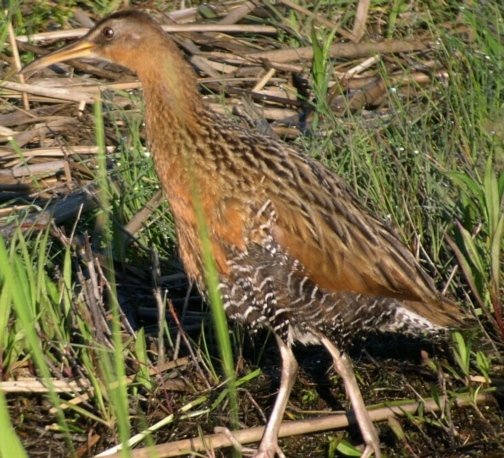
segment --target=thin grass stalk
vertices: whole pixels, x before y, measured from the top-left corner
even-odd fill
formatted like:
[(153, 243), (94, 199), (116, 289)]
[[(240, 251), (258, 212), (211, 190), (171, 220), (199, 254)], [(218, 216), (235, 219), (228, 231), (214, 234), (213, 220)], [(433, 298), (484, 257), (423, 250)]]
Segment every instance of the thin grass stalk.
[(0, 458), (10, 458), (14, 457), (19, 458), (23, 458), (28, 457), (17, 434), (16, 433), (11, 422), (5, 396), (2, 390), (0, 388), (0, 431), (2, 431), (2, 440), (0, 440)]
[[(103, 348), (100, 360), (103, 372), (106, 376), (110, 391), (110, 399), (116, 416), (115, 420), (119, 429), (119, 437), (122, 444), (126, 444), (131, 434), (129, 418), (128, 397), (126, 381), (126, 373), (123, 355), (123, 344), (121, 334), (121, 314), (116, 292), (113, 259), (113, 242), (111, 238), (111, 228), (108, 178), (106, 162), (105, 136), (101, 100), (94, 104), (95, 126), (95, 136), (99, 151), (97, 156), (98, 164), (98, 172), (97, 177), (101, 192), (101, 200), (104, 210), (101, 218), (103, 242), (105, 246), (106, 259), (109, 265), (107, 266), (109, 307), (112, 315), (111, 326), (113, 346), (113, 350), (111, 354)], [(123, 447), (122, 456), (130, 456), (130, 447)]]
[[(71, 438), (69, 429), (60, 405), (60, 400), (53, 386), (51, 374), (48, 367), (38, 333), (38, 316), (33, 313), (35, 309), (34, 298), (25, 293), (33, 287), (29, 283), (29, 279), (26, 266), (22, 263), (21, 259), (14, 250), (11, 250), (10, 257), (2, 238), (0, 236), (0, 265), (11, 267), (3, 270), (4, 283), (2, 286), (2, 294), (8, 294), (12, 299), (13, 308), (25, 334), (26, 341), (36, 367), (44, 383), (48, 388), (48, 394), (51, 402), (56, 409), (56, 415), (66, 444), (68, 448), (69, 456), (73, 456), (75, 452)], [(17, 236), (22, 239), (23, 235), (19, 231)]]
[[(0, 431), (2, 431), (2, 440), (0, 440), (0, 458), (16, 457), (23, 458), (27, 456), (19, 438), (14, 429), (11, 421), (7, 404), (3, 391), (0, 388)], [(7, 287), (5, 277), (0, 271), (0, 355), (4, 355), (8, 334), (7, 324), (11, 311), (12, 302), (11, 287)], [(4, 249), (3, 240), (0, 235), (0, 249)], [(6, 258), (5, 253), (2, 257)]]
[(236, 389), (236, 382), (234, 370), (233, 355), (225, 311), (223, 305), (219, 289), (219, 282), (217, 268), (213, 254), (207, 225), (202, 204), (200, 191), (195, 178), (194, 173), (190, 173), (191, 189), (197, 220), (198, 229), (203, 251), (203, 258), (205, 270), (207, 290), (211, 308), (223, 369), (227, 380), (229, 401), (230, 403), (230, 422), (233, 429), (238, 429), (238, 405)]

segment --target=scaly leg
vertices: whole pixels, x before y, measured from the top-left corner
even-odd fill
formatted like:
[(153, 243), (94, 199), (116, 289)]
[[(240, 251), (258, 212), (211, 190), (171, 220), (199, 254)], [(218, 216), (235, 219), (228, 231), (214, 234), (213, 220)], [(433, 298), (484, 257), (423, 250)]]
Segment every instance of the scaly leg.
[(282, 359), (282, 367), (281, 382), (273, 410), (268, 421), (267, 425), (258, 450), (254, 458), (274, 458), (276, 453), (281, 458), (286, 458), (278, 445), (278, 434), (291, 391), (293, 386), (298, 369), (298, 365), (292, 350), (277, 336), (277, 341)]
[(342, 354), (332, 342), (324, 336), (320, 340), (333, 357), (335, 370), (343, 379), (346, 391), (350, 399), (361, 433), (366, 444), (366, 448), (360, 458), (368, 458), (374, 453), (376, 458), (380, 458), (381, 454), (379, 444), (379, 438), (365, 405), (350, 361), (345, 353)]

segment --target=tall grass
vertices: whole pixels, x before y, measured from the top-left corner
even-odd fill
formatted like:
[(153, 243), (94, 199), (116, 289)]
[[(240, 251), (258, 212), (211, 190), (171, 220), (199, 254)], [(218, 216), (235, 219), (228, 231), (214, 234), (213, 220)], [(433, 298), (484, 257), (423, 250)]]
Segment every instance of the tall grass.
[[(3, 316), (1, 320), (5, 324), (10, 316), (10, 311), (12, 306), (16, 319), (15, 324), (10, 319), (0, 345), (8, 361), (15, 355), (17, 359), (9, 362), (14, 363), (20, 358), (26, 358), (34, 363), (48, 392), (51, 402), (56, 408), (56, 414), (70, 452), (73, 448), (67, 423), (61, 408), (61, 402), (54, 388), (50, 367), (55, 366), (51, 347), (53, 342), (68, 342), (68, 333), (57, 314), (58, 306), (58, 291), (45, 272), (45, 258), (48, 235), (47, 231), (39, 237), (36, 249), (29, 253), (25, 238), (18, 232), (15, 243), (9, 251), (0, 237), (0, 265), (4, 267), (0, 276), (0, 302), (3, 306), (0, 312)], [(11, 436), (14, 446), (18, 441), (12, 429), (7, 429), (6, 436)], [(0, 415), (5, 419), (6, 412), (4, 410)], [(10, 373), (10, 368), (4, 366), (4, 370)], [(0, 408), (6, 405), (2, 402)]]

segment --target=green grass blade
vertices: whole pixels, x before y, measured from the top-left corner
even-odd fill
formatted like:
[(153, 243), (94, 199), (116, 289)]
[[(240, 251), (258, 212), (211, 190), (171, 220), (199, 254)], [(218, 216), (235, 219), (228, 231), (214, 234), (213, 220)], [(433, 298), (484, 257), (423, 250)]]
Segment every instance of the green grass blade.
[[(73, 444), (70, 438), (70, 433), (61, 408), (59, 405), (59, 400), (52, 383), (51, 374), (47, 365), (40, 338), (37, 332), (38, 328), (37, 317), (35, 313), (34, 295), (26, 294), (29, 291), (33, 291), (33, 287), (29, 284), (29, 280), (33, 281), (33, 276), (28, 274), (26, 269), (19, 256), (12, 250), (9, 256), (3, 240), (0, 236), (0, 265), (9, 266), (11, 267), (4, 270), (4, 281), (3, 288), (8, 289), (11, 296), (14, 310), (19, 321), (22, 326), (34, 362), (42, 379), (49, 390), (48, 394), (51, 401), (56, 410), (59, 425), (62, 429), (67, 446), (69, 455), (73, 455), (74, 451)], [(18, 238), (23, 239), (22, 235), (18, 233)]]
[(0, 388), (0, 429), (2, 437), (0, 440), (0, 458), (24, 458), (28, 456), (24, 449), (18, 436), (13, 428), (10, 418), (4, 393)]
[[(98, 160), (98, 181), (101, 191), (101, 199), (103, 211), (101, 219), (101, 225), (103, 241), (105, 248), (107, 262), (108, 298), (112, 315), (111, 326), (112, 339), (114, 346), (112, 354), (106, 349), (101, 350), (100, 366), (107, 381), (111, 404), (115, 412), (115, 416), (119, 429), (119, 436), (122, 444), (126, 444), (131, 435), (128, 395), (126, 380), (126, 370), (124, 362), (123, 347), (121, 328), (121, 313), (115, 286), (115, 270), (113, 264), (113, 246), (111, 222), (110, 218), (111, 208), (109, 194), (109, 179), (107, 171), (107, 164), (103, 118), (101, 101), (99, 99), (94, 106), (96, 143), (99, 147)], [(122, 450), (123, 456), (130, 456), (130, 448), (125, 446)]]

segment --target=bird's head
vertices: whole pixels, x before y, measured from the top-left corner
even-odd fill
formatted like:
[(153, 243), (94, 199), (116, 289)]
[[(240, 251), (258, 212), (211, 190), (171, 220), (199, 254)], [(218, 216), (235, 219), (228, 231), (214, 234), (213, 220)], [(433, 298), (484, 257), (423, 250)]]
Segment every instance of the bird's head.
[(166, 35), (159, 24), (147, 14), (136, 11), (123, 11), (111, 15), (102, 20), (83, 37), (75, 42), (33, 61), (22, 69), (23, 73), (43, 68), (62, 61), (81, 58), (97, 58), (117, 63), (126, 67), (139, 74), (144, 70), (149, 71), (148, 67), (153, 64), (156, 48), (161, 47), (177, 53), (175, 45)]
[(170, 135), (179, 132), (195, 131), (202, 112), (206, 110), (197, 90), (196, 74), (181, 55), (174, 41), (165, 33), (160, 25), (147, 14), (135, 11), (125, 11), (112, 14), (103, 19), (84, 36), (75, 42), (33, 61), (22, 69), (23, 73), (39, 69), (65, 60), (84, 58), (96, 58), (117, 63), (135, 72), (142, 83), (145, 102), (145, 115), (147, 130), (151, 132), (150, 141), (156, 150), (165, 152), (166, 148), (158, 144), (166, 145), (170, 143)]

